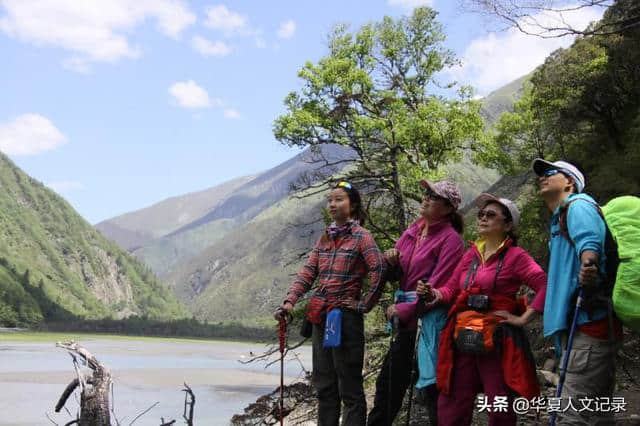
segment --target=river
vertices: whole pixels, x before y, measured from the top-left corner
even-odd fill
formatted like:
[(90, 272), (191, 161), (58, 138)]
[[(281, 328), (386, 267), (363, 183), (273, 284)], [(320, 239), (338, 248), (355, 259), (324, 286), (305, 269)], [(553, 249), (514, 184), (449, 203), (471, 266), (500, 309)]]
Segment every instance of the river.
[[(160, 420), (177, 419), (176, 424), (181, 424), (184, 400), (183, 382), (187, 383), (196, 394), (195, 425), (228, 425), (230, 418), (258, 397), (275, 389), (279, 384), (279, 363), (265, 369), (265, 363), (241, 364), (238, 360), (246, 360), (265, 351), (265, 344), (237, 342), (149, 338), (78, 336), (76, 340), (94, 354), (99, 361), (111, 370), (114, 383), (114, 410), (120, 424), (127, 425), (139, 414), (157, 402), (156, 406), (134, 423), (134, 425), (160, 425)], [(47, 415), (57, 424), (63, 425), (75, 417), (79, 405), (73, 396), (66, 403), (73, 417), (65, 411), (54, 413), (54, 407), (64, 388), (75, 376), (71, 359), (65, 350), (55, 347), (55, 340), (48, 340), (45, 333), (32, 339), (31, 334), (16, 333), (14, 336), (2, 333), (0, 340), (0, 425), (43, 425), (52, 424)], [(300, 363), (293, 358), (285, 362), (285, 383), (290, 383), (302, 374)], [(296, 351), (307, 369), (311, 366), (311, 347), (303, 347)], [(52, 339), (61, 336), (51, 335)]]

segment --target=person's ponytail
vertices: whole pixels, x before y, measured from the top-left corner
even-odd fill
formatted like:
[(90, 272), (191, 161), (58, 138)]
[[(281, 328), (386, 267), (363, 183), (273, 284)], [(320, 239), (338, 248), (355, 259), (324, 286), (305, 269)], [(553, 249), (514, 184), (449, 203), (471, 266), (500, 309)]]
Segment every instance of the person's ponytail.
[(457, 211), (454, 211), (449, 214), (449, 219), (452, 226), (456, 231), (458, 234), (462, 235), (464, 231), (464, 219), (462, 215)]

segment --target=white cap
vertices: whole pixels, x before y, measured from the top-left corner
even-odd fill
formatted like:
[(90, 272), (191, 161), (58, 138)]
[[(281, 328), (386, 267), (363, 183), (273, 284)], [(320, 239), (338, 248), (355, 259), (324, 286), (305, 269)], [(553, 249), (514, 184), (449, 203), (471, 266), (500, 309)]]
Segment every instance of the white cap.
[(476, 200), (476, 206), (479, 208), (483, 208), (487, 203), (491, 202), (495, 202), (507, 208), (510, 214), (512, 219), (513, 229), (515, 230), (519, 223), (520, 217), (520, 213), (515, 203), (508, 199), (504, 198), (500, 198), (488, 193), (482, 193)]
[(583, 191), (586, 184), (584, 176), (577, 167), (570, 163), (563, 161), (550, 162), (540, 158), (537, 158), (533, 161), (532, 166), (534, 171), (538, 176), (542, 176), (547, 170), (555, 169), (572, 177), (577, 191), (579, 193)]

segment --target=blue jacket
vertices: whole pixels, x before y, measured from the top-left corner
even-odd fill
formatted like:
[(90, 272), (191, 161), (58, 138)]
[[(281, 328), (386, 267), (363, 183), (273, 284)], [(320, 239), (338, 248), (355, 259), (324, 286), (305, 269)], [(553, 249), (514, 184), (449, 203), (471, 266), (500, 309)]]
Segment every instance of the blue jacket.
[[(567, 226), (568, 234), (574, 242), (574, 247), (560, 231), (559, 220), (561, 208), (564, 204), (555, 210), (551, 219), (549, 248), (550, 252), (548, 278), (543, 321), (545, 337), (553, 335), (570, 327), (567, 316), (573, 309), (573, 296), (577, 288), (581, 263), (580, 256), (584, 250), (592, 250), (599, 253), (599, 266), (604, 274), (605, 257), (604, 259), (605, 224), (600, 216), (592, 198), (585, 194), (572, 194), (564, 202), (572, 201), (567, 214)], [(580, 311), (578, 318), (578, 325), (601, 319), (606, 316), (606, 310), (595, 310), (591, 318), (584, 311)]]

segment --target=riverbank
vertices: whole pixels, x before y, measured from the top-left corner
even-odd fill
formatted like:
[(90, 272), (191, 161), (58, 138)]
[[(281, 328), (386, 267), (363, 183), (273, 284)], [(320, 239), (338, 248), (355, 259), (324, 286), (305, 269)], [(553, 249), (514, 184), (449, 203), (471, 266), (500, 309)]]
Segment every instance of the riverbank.
[[(53, 407), (65, 387), (75, 376), (72, 363), (65, 351), (55, 347), (55, 341), (76, 340), (94, 354), (113, 374), (115, 412), (121, 424), (127, 424), (138, 414), (157, 402), (156, 406), (136, 424), (159, 424), (160, 417), (167, 419), (181, 419), (184, 399), (183, 382), (189, 384), (196, 395), (195, 424), (228, 425), (232, 416), (260, 396), (272, 392), (279, 384), (279, 364), (267, 368), (264, 363), (244, 364), (238, 361), (248, 361), (253, 354), (260, 354), (268, 347), (262, 343), (204, 339), (143, 337), (81, 333), (52, 333), (7, 331), (0, 334), (0, 425), (28, 425), (48, 423), (45, 412), (60, 425), (72, 420), (66, 412), (54, 413)], [(286, 384), (292, 383), (300, 376), (300, 367), (296, 360), (285, 364)], [(300, 359), (310, 367), (311, 357), (309, 348), (299, 348)], [(78, 405), (72, 397), (67, 404), (72, 414)]]

